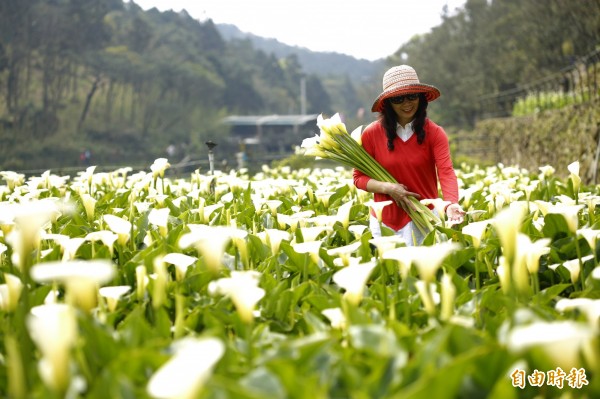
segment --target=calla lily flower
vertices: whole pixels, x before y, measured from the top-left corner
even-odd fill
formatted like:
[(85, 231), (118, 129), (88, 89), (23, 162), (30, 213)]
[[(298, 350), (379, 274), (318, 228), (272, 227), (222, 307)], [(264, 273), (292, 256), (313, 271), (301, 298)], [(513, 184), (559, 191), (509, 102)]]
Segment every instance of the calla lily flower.
[(168, 225), (168, 221), (170, 212), (170, 208), (153, 208), (148, 215), (148, 222), (158, 227), (161, 236), (166, 237), (168, 230), (167, 231)]
[(97, 200), (87, 193), (81, 193), (80, 197), (85, 210), (88, 221), (90, 221), (94, 220), (95, 210), (95, 208)]
[(308, 191), (308, 187), (304, 186), (294, 186), (293, 188), (297, 196), (297, 201), (299, 205), (300, 203)]
[(504, 293), (507, 294), (509, 293), (512, 286), (511, 281), (510, 266), (507, 262), (506, 258), (503, 256), (499, 256), (499, 264), (496, 269), (496, 273), (500, 282), (500, 285)]
[(581, 183), (581, 179), (579, 175), (580, 169), (580, 165), (579, 161), (575, 161), (567, 166), (567, 168), (570, 173), (569, 179), (570, 178), (571, 179), (575, 196), (577, 198), (579, 191), (579, 190)]
[(517, 242), (517, 234), (520, 229), (522, 221), (525, 215), (525, 208), (523, 204), (513, 203), (513, 206), (510, 206), (499, 211), (491, 221), (493, 226), (494, 226), (502, 244), (503, 253), (508, 262), (512, 264), (514, 260)]
[(271, 248), (272, 255), (277, 255), (279, 252), (281, 241), (291, 241), (291, 234), (287, 231), (276, 229), (265, 229), (263, 233), (266, 238), (262, 241)]
[(364, 125), (360, 125), (351, 132), (350, 135), (359, 145), (362, 145), (362, 134), (364, 129)]
[(332, 229), (324, 226), (316, 226), (314, 227), (301, 227), (300, 230), (304, 239), (304, 241), (315, 241), (323, 232), (327, 232), (331, 230)]
[(177, 280), (181, 280), (185, 276), (187, 269), (197, 261), (197, 258), (183, 254), (179, 253), (169, 253), (163, 257), (163, 262), (173, 264), (175, 267)]
[(30, 273), (33, 280), (39, 283), (53, 283), (57, 282), (65, 285), (68, 301), (86, 311), (89, 311), (96, 306), (99, 286), (108, 282), (113, 278), (116, 272), (116, 268), (114, 264), (105, 260), (72, 260), (63, 262), (49, 262), (37, 264), (32, 267)]
[(572, 233), (576, 233), (578, 226), (578, 215), (582, 208), (584, 208), (584, 205), (567, 205), (560, 203), (550, 207), (548, 210), (548, 213), (559, 214), (563, 216), (569, 228)]
[(33, 250), (39, 248), (40, 242), (40, 234), (43, 226), (57, 218), (60, 212), (58, 204), (52, 200), (38, 200), (17, 204), (12, 204), (6, 207), (0, 207), (0, 220), (13, 220), (15, 227), (6, 238), (6, 242), (10, 244), (13, 249), (13, 262), (21, 268), (26, 267), (28, 258)]
[(440, 318), (443, 320), (450, 320), (454, 313), (454, 303), (456, 295), (456, 288), (452, 281), (451, 275), (444, 273), (441, 280), (441, 307)]
[(16, 187), (21, 185), (24, 184), (25, 179), (25, 175), (23, 174), (11, 171), (0, 171), (0, 176), (6, 181), (9, 191), (13, 191)]
[[(578, 258), (566, 261), (563, 261), (562, 266), (568, 270), (570, 274), (570, 276), (572, 283), (576, 283), (579, 279), (581, 269), (580, 264), (580, 260)], [(553, 264), (548, 266), (551, 269), (556, 271), (556, 270), (561, 264)]]
[(347, 326), (347, 320), (341, 308), (337, 307), (338, 308), (328, 308), (321, 311), (321, 312), (330, 322), (332, 328), (336, 329), (345, 330)]
[(377, 248), (378, 255), (382, 256), (389, 251), (392, 250), (400, 245), (406, 245), (406, 242), (404, 238), (398, 235), (393, 235), (391, 236), (380, 236), (370, 239), (369, 243), (373, 245)]
[(363, 235), (364, 231), (368, 229), (368, 226), (364, 225), (349, 225), (347, 229), (353, 234), (357, 237), (361, 237)]
[(328, 255), (333, 256), (338, 256), (342, 261), (343, 266), (348, 266), (350, 263), (350, 258), (351, 254), (355, 252), (360, 248), (362, 244), (360, 241), (356, 241), (356, 242), (340, 247), (329, 249), (327, 251)]
[(591, 352), (591, 342), (595, 336), (594, 331), (584, 324), (579, 323), (572, 321), (556, 321), (552, 322), (538, 321), (529, 325), (516, 327), (509, 332), (507, 339), (507, 347), (512, 352), (521, 353), (526, 350), (533, 347), (537, 347), (541, 348), (550, 360), (553, 367), (557, 366), (569, 371), (572, 367), (579, 368), (583, 367), (582, 354), (585, 356), (594, 356)]
[(131, 289), (131, 286), (125, 285), (120, 286), (115, 286), (103, 287), (99, 289), (99, 293), (101, 297), (103, 297), (106, 301), (109, 312), (114, 312), (116, 308), (117, 304), (121, 297), (128, 293)]
[(345, 229), (348, 229), (350, 221), (350, 212), (352, 207), (354, 203), (354, 199), (351, 200), (346, 202), (340, 206), (338, 208), (336, 216), (337, 221), (339, 221)]
[(129, 239), (132, 227), (132, 224), (128, 221), (117, 216), (109, 214), (105, 214), (102, 218), (110, 230), (117, 234), (118, 236), (117, 242), (121, 245), (125, 245)]
[(590, 328), (595, 329), (597, 332), (599, 327), (598, 322), (600, 319), (600, 299), (580, 298), (575, 298), (571, 299), (563, 298), (558, 301), (555, 306), (556, 310), (562, 313), (574, 310), (579, 310), (585, 314), (587, 319), (590, 324)]
[(211, 282), (208, 287), (208, 291), (214, 295), (219, 294), (228, 296), (234, 304), (242, 321), (248, 323), (252, 322), (256, 305), (264, 295), (265, 291), (258, 286), (260, 277), (260, 273), (252, 270), (246, 271), (232, 271), (230, 278), (224, 278)]
[(91, 232), (86, 235), (85, 240), (93, 242), (97, 241), (101, 241), (109, 250), (112, 257), (114, 250), (114, 242), (118, 239), (118, 235), (109, 230), (100, 230), (102, 231)]
[(221, 340), (212, 338), (185, 338), (172, 344), (175, 355), (153, 374), (148, 383), (147, 392), (152, 398), (163, 399), (191, 399), (196, 398), (206, 381), (210, 378), (213, 369), (225, 352), (225, 346)]
[(546, 165), (538, 168), (544, 177), (547, 178), (553, 176), (555, 172), (555, 170), (552, 166), (548, 165)]
[(542, 255), (548, 254), (550, 251), (550, 247), (551, 239), (547, 238), (543, 238), (533, 242), (528, 235), (519, 232), (518, 237), (518, 247), (517, 249), (518, 257), (522, 257), (527, 269), (530, 274), (534, 274), (538, 272), (539, 268), (539, 261)]
[(226, 248), (231, 240), (232, 232), (229, 227), (217, 226), (200, 225), (192, 228), (190, 233), (182, 235), (179, 241), (180, 248), (185, 249), (193, 245), (198, 252), (202, 255), (207, 268), (215, 273), (220, 270), (222, 263), (222, 258)]
[(365, 205), (369, 206), (375, 213), (377, 219), (381, 224), (382, 218), (383, 207), (390, 205), (394, 202), (390, 200), (385, 200), (387, 201), (368, 201)]
[(208, 221), (213, 212), (219, 209), (224, 207), (223, 203), (220, 202), (212, 205), (203, 206), (202, 213), (203, 218), (204, 221)]
[(600, 230), (593, 229), (589, 228), (582, 228), (584, 229), (579, 229), (576, 231), (578, 236), (584, 237), (584, 239), (588, 242), (589, 246), (592, 251), (595, 251), (597, 241), (600, 234)]
[(320, 239), (317, 241), (306, 241), (302, 243), (297, 243), (293, 244), (293, 248), (295, 252), (300, 253), (308, 253), (313, 261), (318, 265), (320, 260), (319, 251), (323, 243)]
[(150, 167), (150, 168), (152, 172), (153, 178), (162, 177), (160, 178), (164, 177), (164, 174), (166, 170), (167, 169), (171, 166), (167, 159), (165, 158), (159, 158), (154, 161), (154, 162)]
[(265, 203), (273, 216), (276, 216), (277, 212), (277, 209), (281, 206), (283, 202), (280, 200), (267, 200)]
[[(440, 198), (435, 198), (433, 199), (421, 199), (420, 202), (424, 205), (433, 205), (435, 210), (438, 214), (439, 215), (443, 216), (445, 213), (446, 207), (452, 203), (449, 201), (444, 200)], [(442, 220), (444, 220), (443, 217)]]
[(149, 278), (147, 275), (147, 270), (145, 266), (141, 265), (136, 267), (135, 271), (136, 273), (136, 295), (138, 300), (143, 300), (149, 282)]
[(368, 262), (355, 265), (350, 265), (336, 272), (332, 277), (333, 280), (337, 285), (345, 290), (343, 297), (350, 303), (354, 305), (358, 305), (362, 298), (364, 289), (370, 275), (377, 264), (376, 262)]
[(383, 256), (386, 259), (394, 259), (400, 261), (401, 264), (409, 265), (414, 262), (421, 278), (427, 283), (435, 281), (435, 275), (445, 258), (460, 247), (458, 243), (448, 241), (429, 246), (422, 246), (400, 247), (386, 252)]
[(431, 292), (431, 289), (436, 286), (423, 280), (419, 280), (415, 282), (415, 287), (420, 297), (426, 312), (431, 316), (435, 315), (436, 310), (434, 301), (433, 300)]
[(466, 225), (462, 228), (462, 232), (464, 235), (468, 235), (472, 237), (473, 245), (475, 248), (479, 248), (481, 244), (481, 240), (490, 222), (489, 220), (482, 220), (484, 221), (472, 222)]
[(27, 328), (32, 339), (40, 351), (42, 356), (38, 366), (40, 376), (44, 383), (57, 393), (64, 393), (70, 382), (70, 352), (77, 335), (77, 324), (74, 310), (71, 306), (64, 304), (52, 304), (33, 307), (27, 319)]
[(0, 284), (0, 309), (1, 309), (7, 312), (11, 312), (15, 310), (18, 304), (21, 294), (23, 286), (21, 280), (17, 277), (13, 275), (8, 273), (4, 273), (5, 284)]

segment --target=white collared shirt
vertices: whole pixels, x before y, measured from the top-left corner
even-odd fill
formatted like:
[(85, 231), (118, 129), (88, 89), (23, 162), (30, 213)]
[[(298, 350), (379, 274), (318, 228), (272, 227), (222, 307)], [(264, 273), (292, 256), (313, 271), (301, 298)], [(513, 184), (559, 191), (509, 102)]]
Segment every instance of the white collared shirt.
[(400, 139), (404, 142), (405, 142), (410, 139), (410, 137), (414, 134), (412, 126), (412, 122), (408, 122), (403, 128), (398, 122), (397, 125), (397, 134)]

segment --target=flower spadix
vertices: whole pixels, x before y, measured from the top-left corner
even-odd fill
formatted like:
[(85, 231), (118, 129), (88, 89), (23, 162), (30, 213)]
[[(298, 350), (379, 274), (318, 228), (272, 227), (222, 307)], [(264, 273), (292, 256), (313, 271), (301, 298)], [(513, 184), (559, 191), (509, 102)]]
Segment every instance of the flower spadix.
[(153, 374), (148, 383), (147, 392), (152, 398), (169, 399), (191, 399), (196, 398), (199, 392), (212, 373), (213, 369), (225, 352), (225, 346), (221, 340), (211, 337), (209, 338), (185, 338), (172, 344), (174, 355)]
[(228, 296), (234, 304), (242, 321), (249, 323), (255, 318), (253, 313), (256, 305), (264, 295), (266, 291), (258, 286), (261, 274), (258, 271), (248, 270), (246, 271), (231, 271), (231, 277), (219, 279), (210, 283), (208, 287), (209, 292), (214, 295), (219, 294)]
[(40, 283), (57, 283), (64, 284), (68, 301), (84, 310), (88, 311), (96, 306), (99, 286), (107, 283), (113, 278), (116, 272), (116, 267), (112, 262), (105, 260), (73, 260), (61, 262), (49, 262), (37, 264), (32, 267), (30, 273), (33, 280)]
[(377, 264), (375, 261), (370, 262), (350, 265), (336, 272), (333, 276), (333, 280), (337, 285), (345, 290), (343, 296), (350, 304), (358, 305), (362, 298), (364, 289), (370, 275)]

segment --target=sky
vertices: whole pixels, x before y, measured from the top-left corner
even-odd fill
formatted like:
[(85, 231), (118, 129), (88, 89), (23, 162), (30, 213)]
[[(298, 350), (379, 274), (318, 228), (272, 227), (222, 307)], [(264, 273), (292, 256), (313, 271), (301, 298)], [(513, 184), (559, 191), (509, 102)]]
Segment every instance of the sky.
[(414, 35), (426, 33), (441, 23), (442, 8), (447, 5), (450, 16), (458, 8), (463, 6), (466, 0), (271, 0), (132, 0), (145, 10), (155, 7), (161, 11), (185, 9), (193, 18), (204, 21), (210, 18), (216, 23), (225, 23), (235, 25), (242, 31), (266, 38), (273, 38), (285, 44), (307, 48), (312, 51), (336, 52), (353, 56), (360, 59), (374, 60), (387, 57), (397, 51), (399, 47), (410, 40)]

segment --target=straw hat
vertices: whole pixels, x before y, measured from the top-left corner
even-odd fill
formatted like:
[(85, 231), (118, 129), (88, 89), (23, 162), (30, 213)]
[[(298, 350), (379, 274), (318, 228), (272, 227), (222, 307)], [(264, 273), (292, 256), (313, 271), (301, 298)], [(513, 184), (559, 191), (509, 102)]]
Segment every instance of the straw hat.
[(381, 112), (383, 108), (383, 99), (413, 93), (424, 93), (428, 102), (435, 100), (441, 95), (439, 90), (434, 86), (421, 83), (420, 82), (416, 72), (413, 68), (407, 65), (401, 65), (390, 68), (383, 76), (383, 91), (374, 102), (371, 110), (374, 112)]

